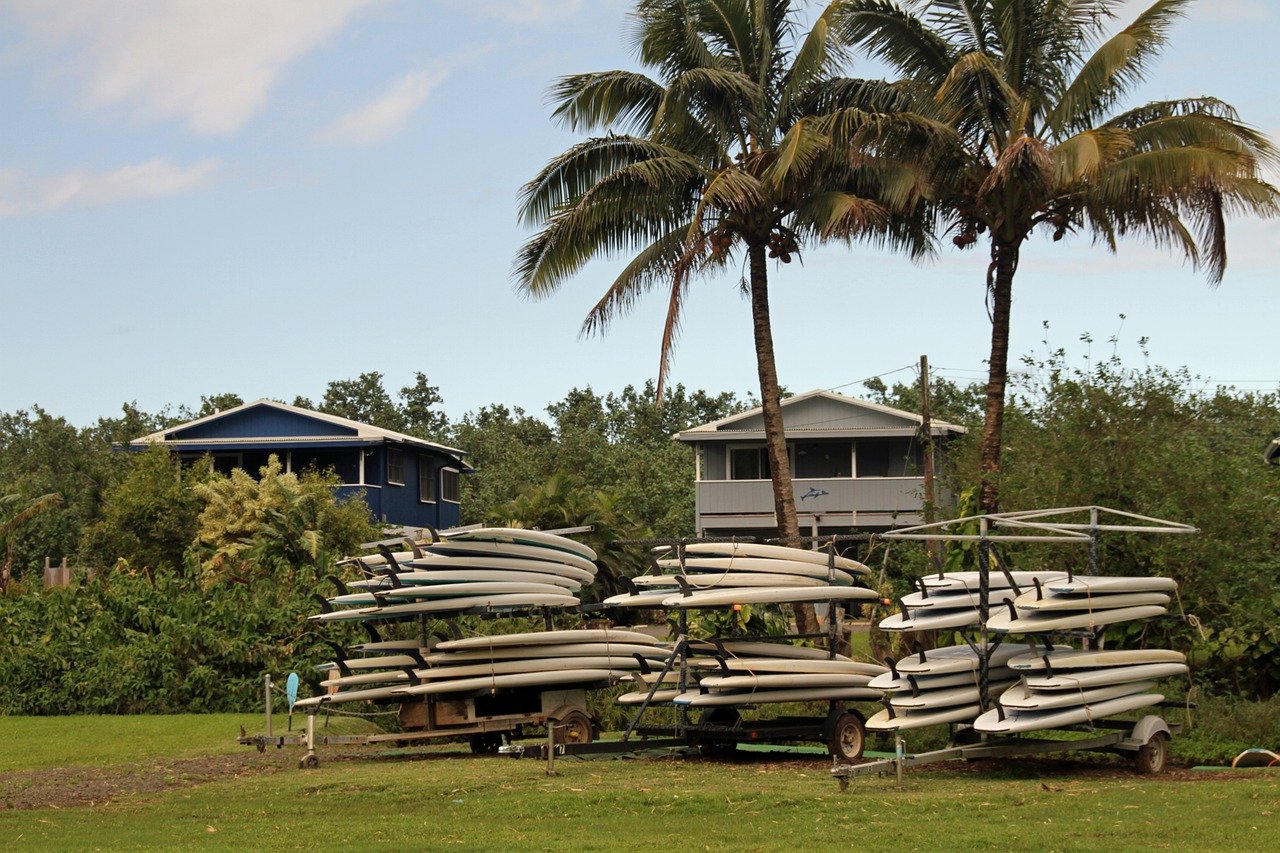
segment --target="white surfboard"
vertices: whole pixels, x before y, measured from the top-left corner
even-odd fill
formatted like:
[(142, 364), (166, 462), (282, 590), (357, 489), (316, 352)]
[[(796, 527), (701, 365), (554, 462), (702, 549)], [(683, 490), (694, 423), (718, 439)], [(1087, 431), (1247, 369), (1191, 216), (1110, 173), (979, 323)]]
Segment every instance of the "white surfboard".
[(865, 722), (865, 729), (872, 731), (886, 731), (915, 729), (935, 725), (970, 721), (980, 713), (980, 705), (970, 705), (920, 711), (900, 710), (895, 709), (892, 713), (887, 708), (874, 715)]
[[(889, 699), (895, 709), (902, 708), (914, 710), (940, 709), (960, 705), (968, 705), (978, 702), (980, 697), (980, 688), (976, 685), (963, 685), (955, 687), (923, 690), (918, 693), (902, 692), (894, 693)], [(1014, 682), (1008, 680), (989, 682), (989, 697), (994, 698)]]
[(590, 547), (563, 536), (542, 531), (517, 528), (489, 527), (446, 534), (441, 537), (445, 543), (468, 542), (485, 542), (519, 544), (546, 548), (571, 553), (590, 561), (596, 560), (596, 553)]
[[(935, 675), (975, 671), (979, 664), (976, 652), (967, 644), (925, 650), (923, 662), (918, 653), (904, 657), (895, 663), (895, 668), (899, 673), (920, 675), (924, 674)], [(1000, 666), (1014, 656), (1026, 653), (1037, 647), (1019, 643), (1003, 643), (991, 650), (988, 659), (989, 666)]]
[[(420, 639), (406, 639), (404, 640), (383, 640), (358, 644), (348, 647), (348, 651), (366, 654), (381, 654), (389, 652), (408, 650), (420, 650), (423, 655), (427, 654), (428, 648), (424, 647)], [(428, 638), (427, 643), (435, 642), (432, 638)]]
[(593, 562), (575, 553), (538, 546), (504, 542), (451, 540), (451, 539), (423, 547), (424, 553), (429, 556), (481, 556), (530, 559), (557, 562), (595, 573), (598, 569)]
[[(797, 659), (852, 661), (852, 658), (838, 654), (833, 655), (825, 649), (793, 645), (788, 642), (762, 642), (727, 639), (720, 640), (720, 644), (728, 654), (739, 657), (772, 657)], [(707, 654), (715, 653), (717, 649), (716, 643), (706, 640), (689, 640), (689, 646), (692, 651)]]
[[(886, 672), (884, 667), (877, 664), (856, 661), (802, 659), (790, 659), (773, 657), (753, 658), (730, 657), (725, 659), (725, 666), (733, 673), (830, 673), (863, 674), (873, 676)], [(721, 666), (716, 658), (695, 657), (687, 659), (686, 663), (690, 668), (706, 670), (711, 669), (720, 670)]]
[(678, 592), (678, 588), (645, 591), (637, 594), (624, 593), (607, 597), (601, 603), (606, 606), (614, 607), (661, 608), (665, 599)]
[[(824, 587), (828, 585), (824, 579), (803, 576), (760, 572), (726, 572), (722, 573), (693, 573), (681, 576), (690, 587), (705, 588), (778, 586), (809, 587)], [(640, 575), (631, 579), (637, 587), (643, 588), (656, 586), (670, 588), (679, 586), (675, 575)]]
[[(938, 590), (929, 592), (927, 596), (920, 592), (912, 593), (902, 597), (899, 602), (912, 611), (921, 610), (950, 609), (976, 609), (980, 603), (980, 594), (975, 591)], [(989, 590), (988, 600), (991, 606), (1014, 598), (1013, 590), (1005, 588)]]
[(687, 692), (676, 696), (673, 700), (674, 704), (695, 707), (768, 704), (788, 702), (843, 700), (854, 701), (873, 701), (879, 698), (879, 692), (863, 687), (817, 687), (788, 689), (766, 690), (738, 693), (709, 693)]
[[(803, 561), (743, 557), (698, 557), (686, 559), (683, 568), (685, 574), (704, 574), (757, 572), (775, 574), (783, 574), (814, 578), (825, 581), (834, 578), (833, 583), (840, 585), (853, 585), (854, 574), (838, 569), (831, 573), (826, 567)], [(682, 568), (678, 560), (664, 559), (656, 561), (661, 568), (677, 572)]]
[(1052, 676), (1026, 674), (1024, 682), (1027, 688), (1038, 691), (1065, 690), (1078, 690), (1082, 688), (1183, 675), (1189, 671), (1185, 663), (1169, 663), (1141, 664), (1129, 666), (1118, 666), (1096, 669), (1074, 670), (1069, 673), (1058, 673)]
[(428, 578), (432, 572), (463, 569), (479, 569), (536, 572), (563, 576), (585, 583), (591, 583), (597, 575), (594, 566), (591, 570), (553, 560), (505, 556), (491, 556), (474, 555), (470, 556), (438, 556), (411, 561), (401, 564), (402, 571), (398, 576), (402, 582), (411, 582), (410, 578), (418, 578), (420, 573), (426, 572)]
[(450, 652), (518, 646), (558, 645), (568, 643), (602, 643), (615, 642), (659, 645), (661, 641), (646, 633), (615, 628), (611, 629), (574, 629), (475, 636), (457, 640), (442, 641), (436, 645), (435, 651)]
[(700, 686), (716, 691), (747, 691), (765, 689), (784, 689), (819, 687), (866, 687), (873, 676), (865, 674), (837, 673), (773, 673), (769, 674), (718, 676), (704, 676), (699, 682)]
[(1000, 719), (1001, 709), (993, 709), (979, 716), (974, 724), (975, 730), (986, 733), (1013, 733), (1038, 730), (1093, 722), (1110, 716), (1151, 706), (1163, 701), (1163, 694), (1135, 694), (1082, 706), (1044, 711), (1004, 712), (1006, 718)]
[(313, 615), (309, 619), (317, 621), (354, 621), (392, 619), (432, 612), (455, 612), (473, 608), (512, 609), (535, 606), (554, 607), (572, 607), (581, 604), (578, 598), (566, 594), (496, 594), (417, 602), (382, 607), (360, 608)]
[(1138, 693), (1144, 693), (1156, 687), (1156, 682), (1151, 680), (1093, 687), (1077, 691), (1064, 691), (1040, 692), (1032, 690), (1021, 684), (1015, 684), (1003, 692), (997, 699), (998, 703), (1007, 710), (1051, 710), (1095, 703)]
[[(420, 659), (408, 654), (391, 654), (343, 659), (343, 665), (350, 670), (361, 670), (384, 669), (420, 665)], [(328, 662), (318, 667), (327, 671), (336, 671), (340, 669), (334, 662)]]
[[(460, 569), (400, 573), (397, 577), (405, 587), (414, 587), (463, 583), (498, 582), (539, 583), (556, 585), (575, 592), (582, 588), (583, 581), (561, 575), (527, 571), (476, 569)], [(385, 576), (350, 582), (345, 585), (350, 589), (389, 591), (397, 589)]]
[(324, 704), (360, 701), (386, 700), (395, 698), (395, 691), (400, 689), (401, 685), (388, 685), (390, 686), (374, 687), (338, 692), (318, 697), (312, 697), (301, 699), (294, 704), (294, 708), (306, 708)]
[(442, 652), (438, 650), (427, 656), (427, 663), (434, 666), (452, 665), (461, 662), (468, 662), (564, 656), (629, 656), (639, 654), (647, 659), (664, 660), (672, 654), (668, 648), (650, 643), (605, 642), (571, 643), (515, 646), (497, 646), (489, 648), (470, 648), (463, 650)]
[(542, 672), (526, 672), (452, 679), (400, 687), (396, 690), (396, 695), (409, 696), (433, 695), (463, 692), (488, 691), (517, 687), (610, 682), (619, 672), (606, 668), (577, 668)]
[[(946, 590), (967, 590), (976, 592), (980, 590), (980, 575), (978, 571), (963, 571), (959, 572), (944, 573), (940, 578), (937, 574), (926, 575), (921, 578), (923, 584), (931, 589)], [(1011, 571), (1015, 585), (1024, 590), (1031, 587), (1037, 578), (1043, 583), (1067, 577), (1067, 573), (1059, 571)], [(1009, 579), (1003, 571), (990, 571), (988, 577), (988, 589), (1004, 589), (1009, 587)]]
[(971, 627), (980, 625), (980, 615), (977, 609), (970, 608), (961, 610), (918, 611), (892, 614), (881, 620), (878, 626), (882, 631), (916, 631)]
[(1176, 581), (1165, 577), (1077, 576), (1070, 580), (1062, 579), (1045, 584), (1045, 588), (1055, 593), (1154, 592), (1173, 592), (1177, 587)]
[(407, 600), (424, 600), (454, 598), (461, 596), (496, 594), (536, 593), (559, 595), (567, 594), (566, 588), (552, 584), (504, 582), (476, 582), (466, 583), (414, 586), (381, 591), (376, 596), (373, 592), (351, 593), (328, 598), (330, 604), (347, 606), (351, 605), (372, 606), (401, 603)]
[[(639, 663), (633, 656), (605, 656), (553, 657), (463, 663), (456, 665), (440, 665), (415, 670), (415, 676), (423, 681), (437, 681), (456, 678), (468, 678), (489, 675), (502, 675), (526, 672), (547, 672), (571, 669), (592, 669), (633, 670), (639, 668)], [(402, 680), (409, 681), (407, 675), (402, 672)]]
[[(1186, 659), (1183, 653), (1171, 650), (1158, 649), (1102, 650), (1071, 650), (1053, 651), (1047, 655), (1048, 665), (1053, 671), (1160, 663), (1184, 663)], [(1009, 660), (1008, 665), (1012, 670), (1027, 671), (1041, 671), (1046, 669), (1045, 652), (1015, 656)]]
[(967, 685), (976, 685), (979, 677), (977, 670), (940, 675), (911, 676), (915, 681), (914, 686), (911, 679), (903, 675), (895, 677), (892, 672), (886, 672), (874, 678), (867, 686), (887, 692), (927, 690)]
[[(644, 703), (649, 694), (648, 690), (625, 693), (620, 695), (614, 700), (621, 705), (640, 705)], [(682, 692), (678, 689), (663, 688), (656, 691), (650, 701), (654, 704), (669, 704)]]
[(1026, 611), (1030, 613), (1049, 613), (1065, 611), (1091, 611), (1136, 606), (1167, 606), (1170, 602), (1170, 596), (1165, 593), (1154, 592), (1144, 593), (1098, 593), (1082, 595), (1053, 593), (1037, 599), (1034, 593), (1025, 593), (1014, 600), (1015, 607), (1020, 611)]
[(1150, 618), (1167, 613), (1167, 607), (1154, 606), (1126, 607), (1089, 611), (1071, 611), (1059, 613), (1021, 615), (1016, 619), (1011, 617), (1007, 608), (993, 612), (987, 622), (987, 628), (992, 631), (1006, 633), (1031, 633), (1080, 629), (1090, 629), (1118, 623)]
[(873, 590), (855, 587), (823, 587), (805, 588), (783, 587), (736, 588), (695, 592), (687, 596), (677, 595), (664, 600), (664, 606), (685, 608), (716, 607), (736, 604), (759, 603), (782, 603), (873, 600), (879, 600), (879, 595)]
[[(700, 556), (747, 557), (787, 560), (811, 563), (825, 567), (829, 565), (829, 558), (827, 552), (773, 545), (740, 542), (738, 543), (696, 543), (685, 546), (685, 553)], [(854, 574), (869, 574), (872, 569), (857, 561), (837, 555), (834, 561), (835, 568)]]

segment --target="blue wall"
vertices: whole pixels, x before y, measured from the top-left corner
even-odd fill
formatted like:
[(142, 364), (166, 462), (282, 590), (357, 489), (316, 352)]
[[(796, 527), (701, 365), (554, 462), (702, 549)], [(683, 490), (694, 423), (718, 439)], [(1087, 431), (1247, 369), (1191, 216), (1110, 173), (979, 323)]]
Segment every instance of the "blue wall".
[(357, 430), (299, 414), (263, 406), (257, 406), (171, 433), (169, 437), (180, 440), (206, 438), (245, 438), (271, 436), (289, 437), (296, 436), (356, 436)]

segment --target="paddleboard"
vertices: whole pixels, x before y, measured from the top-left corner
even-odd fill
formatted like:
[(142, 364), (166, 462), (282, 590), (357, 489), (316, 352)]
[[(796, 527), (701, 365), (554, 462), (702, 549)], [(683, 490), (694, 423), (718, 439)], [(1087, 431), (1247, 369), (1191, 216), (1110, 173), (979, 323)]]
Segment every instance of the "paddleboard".
[(986, 733), (1013, 733), (1038, 730), (1093, 722), (1107, 717), (1157, 704), (1165, 698), (1159, 694), (1136, 694), (1108, 700), (1084, 706), (1044, 711), (1005, 712), (1005, 719), (1000, 719), (1001, 709), (993, 709), (979, 716), (974, 723), (975, 730)]
[[(826, 567), (799, 561), (742, 557), (706, 558), (686, 559), (683, 568), (685, 574), (747, 573), (752, 572), (790, 575), (813, 578), (825, 581), (833, 577), (833, 583), (839, 585), (851, 585), (854, 580), (853, 574), (837, 569), (832, 575)], [(659, 567), (677, 572), (682, 568), (677, 560), (657, 560)]]
[[(1072, 649), (1048, 653), (1049, 665), (1054, 671), (1142, 664), (1167, 663), (1184, 663), (1186, 659), (1183, 653), (1171, 650), (1159, 649), (1115, 650), (1078, 650)], [(1033, 671), (1046, 669), (1045, 652), (1014, 656), (1007, 664), (1012, 669)]]
[(663, 602), (673, 594), (679, 591), (678, 588), (648, 591), (636, 594), (625, 593), (607, 597), (602, 602), (603, 606), (614, 607), (635, 607), (658, 608), (663, 607)]
[(1079, 629), (1089, 629), (1117, 623), (1149, 618), (1167, 613), (1167, 608), (1160, 606), (1144, 606), (1140, 607), (1127, 607), (1079, 612), (1075, 611), (1051, 614), (1030, 614), (1013, 619), (1007, 608), (993, 612), (987, 622), (988, 630), (1005, 633), (1030, 633)]
[[(958, 609), (976, 609), (980, 603), (980, 593), (972, 591), (939, 590), (930, 592), (926, 595), (920, 592), (912, 593), (902, 597), (899, 603), (911, 610)], [(1013, 590), (1007, 589), (989, 589), (988, 601), (991, 605), (1015, 598)]]
[(535, 606), (554, 607), (572, 607), (580, 604), (579, 599), (570, 595), (532, 594), (496, 594), (494, 595), (459, 597), (450, 599), (408, 603), (383, 607), (361, 608), (312, 615), (309, 619), (317, 621), (353, 621), (391, 619), (431, 612), (460, 611), (478, 607), (494, 609), (512, 609)]
[(669, 649), (651, 644), (618, 642), (588, 642), (517, 646), (497, 646), (490, 648), (469, 648), (464, 650), (443, 652), (437, 651), (427, 656), (427, 663), (431, 665), (448, 665), (464, 661), (500, 660), (563, 656), (614, 656), (639, 654), (647, 659), (664, 660), (672, 654)]
[(1014, 600), (1015, 607), (1020, 611), (1026, 611), (1032, 613), (1046, 613), (1064, 611), (1093, 611), (1135, 606), (1167, 606), (1170, 602), (1170, 595), (1163, 593), (1100, 593), (1079, 595), (1054, 593), (1037, 599), (1035, 592), (1023, 594)]
[[(803, 576), (760, 572), (724, 572), (703, 574), (695, 573), (681, 576), (689, 586), (701, 588), (732, 587), (785, 586), (800, 587), (824, 587), (828, 585), (824, 579)], [(677, 575), (642, 575), (632, 578), (632, 583), (641, 588), (655, 586), (678, 588)]]
[(1034, 675), (1029, 674), (1024, 677), (1024, 683), (1027, 688), (1038, 691), (1065, 690), (1078, 690), (1082, 688), (1183, 675), (1188, 672), (1188, 667), (1182, 663), (1156, 663), (1073, 671), (1069, 674), (1056, 674), (1052, 676)]
[[(407, 639), (405, 640), (383, 640), (358, 644), (348, 647), (348, 652), (369, 653), (380, 653), (392, 651), (411, 650), (419, 650), (425, 655), (429, 649), (422, 647), (422, 641), (418, 639)], [(434, 641), (428, 638), (428, 644)]]
[(470, 556), (440, 556), (404, 563), (398, 577), (403, 583), (411, 582), (410, 577), (417, 579), (420, 573), (426, 573), (428, 579), (432, 573), (441, 571), (463, 569), (498, 570), (536, 572), (561, 576), (573, 579), (585, 584), (591, 583), (596, 575), (596, 571), (552, 560), (497, 556), (490, 557), (474, 555)]
[(975, 609), (956, 610), (920, 611), (892, 614), (881, 620), (878, 626), (882, 631), (911, 631), (938, 630), (976, 626), (980, 624), (979, 612)]
[(942, 724), (970, 721), (980, 713), (980, 705), (972, 705), (951, 707), (937, 710), (913, 711), (905, 709), (900, 711), (885, 709), (874, 715), (865, 722), (865, 729), (872, 731), (907, 730)]
[(705, 693), (687, 692), (676, 696), (672, 701), (676, 704), (698, 707), (737, 705), (751, 705), (790, 702), (842, 700), (859, 701), (873, 701), (880, 697), (879, 692), (863, 687), (817, 687), (805, 688), (768, 690), (740, 693)]
[[(576, 593), (583, 585), (583, 581), (562, 575), (528, 571), (476, 569), (461, 569), (408, 572), (398, 573), (397, 578), (403, 585), (412, 587), (439, 585), (449, 585), (458, 583), (507, 582), (554, 584)], [(345, 584), (349, 589), (372, 590), (397, 590), (385, 576)]]
[[(923, 710), (973, 704), (979, 701), (981, 691), (977, 685), (963, 685), (955, 687), (923, 690), (918, 693), (901, 692), (892, 694), (889, 700), (895, 709), (903, 708), (914, 710)], [(989, 697), (996, 697), (1013, 682), (1008, 680), (989, 682)]]
[[(901, 674), (921, 674), (938, 675), (973, 671), (978, 668), (977, 653), (968, 645), (961, 645), (938, 648), (925, 651), (922, 661), (920, 654), (910, 655), (897, 661), (894, 668)], [(988, 657), (988, 666), (1000, 666), (1016, 655), (1026, 653), (1037, 647), (1016, 643), (1002, 643), (991, 651)]]
[(501, 582), (477, 582), (415, 586), (381, 591), (375, 596), (373, 592), (351, 593), (328, 598), (329, 603), (335, 605), (351, 605), (374, 606), (398, 603), (408, 599), (419, 600), (454, 598), (462, 596), (509, 593), (536, 593), (558, 595), (567, 594), (564, 587), (549, 584)]
[[(935, 574), (921, 577), (923, 584), (931, 589), (946, 590), (945, 589), (978, 591), (980, 587), (980, 573), (976, 571), (962, 571), (958, 572), (944, 573), (941, 577)], [(1058, 571), (1011, 571), (1015, 585), (1024, 590), (1033, 586), (1035, 580), (1039, 579), (1042, 583), (1067, 577), (1067, 573)], [(1009, 587), (1009, 580), (1005, 573), (1000, 571), (991, 571), (988, 576), (988, 589), (1004, 589)]]
[(699, 681), (699, 685), (710, 690), (723, 691), (745, 691), (767, 689), (822, 687), (866, 687), (873, 676), (862, 674), (830, 673), (775, 673), (771, 674), (718, 676), (705, 676)]
[(1054, 593), (1082, 593), (1091, 592), (1095, 593), (1146, 592), (1171, 592), (1177, 589), (1177, 583), (1173, 579), (1161, 577), (1077, 576), (1071, 580), (1061, 579), (1044, 584), (1045, 588)]
[[(640, 705), (644, 703), (649, 694), (647, 690), (622, 694), (616, 698), (616, 702), (625, 705)], [(652, 704), (668, 704), (682, 692), (677, 688), (675, 689), (658, 689), (650, 700)]]
[[(751, 658), (731, 657), (725, 659), (725, 665), (731, 672), (762, 673), (834, 673), (878, 675), (887, 670), (878, 664), (854, 661), (772, 658)], [(686, 663), (691, 669), (721, 669), (719, 661), (714, 658), (695, 657), (687, 659)]]
[[(592, 669), (633, 670), (639, 668), (639, 662), (633, 657), (622, 655), (605, 656), (552, 657), (480, 662), (455, 665), (438, 665), (415, 670), (416, 677), (423, 681), (439, 681), (447, 679), (476, 677), (486, 675), (501, 675), (525, 672), (547, 672), (570, 669)], [(406, 675), (403, 680), (408, 680)]]
[(567, 643), (600, 643), (616, 642), (658, 645), (660, 641), (648, 634), (621, 629), (570, 629), (562, 630), (474, 636), (462, 639), (443, 641), (436, 645), (435, 651), (448, 652), (518, 646), (556, 645)]
[(573, 554), (593, 562), (596, 558), (596, 552), (590, 547), (566, 537), (541, 531), (516, 528), (481, 528), (443, 535), (440, 540), (446, 544), (461, 542), (488, 542), (504, 544), (515, 544), (542, 547)]
[(562, 563), (594, 573), (598, 570), (593, 562), (577, 554), (538, 546), (496, 542), (446, 540), (423, 548), (425, 554), (443, 556), (491, 556), (543, 560)]
[(400, 684), (391, 686), (370, 688), (347, 691), (342, 691), (320, 697), (313, 697), (301, 699), (294, 704), (294, 708), (305, 708), (324, 704), (354, 701), (366, 701), (383, 700), (395, 698), (396, 691), (401, 689)]
[(713, 607), (752, 603), (785, 603), (868, 600), (878, 600), (879, 596), (875, 591), (856, 587), (825, 587), (805, 588), (783, 587), (761, 587), (753, 588), (712, 590), (695, 592), (687, 596), (677, 595), (664, 600), (664, 606), (686, 608)]
[[(942, 675), (896, 676), (891, 672), (885, 672), (868, 683), (869, 687), (887, 692), (925, 690), (976, 684), (979, 677), (977, 669), (969, 671)], [(1008, 672), (1001, 667), (999, 671)]]
[[(833, 655), (826, 650), (817, 648), (798, 646), (785, 642), (772, 643), (724, 639), (719, 642), (727, 654), (737, 656), (770, 657), (801, 659), (850, 661), (849, 657), (838, 654)], [(715, 643), (707, 640), (689, 640), (689, 648), (693, 651), (708, 653), (715, 653), (717, 648)]]
[(415, 696), (478, 691), (493, 691), (506, 688), (560, 684), (579, 684), (611, 681), (618, 673), (608, 668), (580, 668), (542, 672), (525, 672), (510, 674), (451, 679), (423, 684), (399, 687), (395, 693), (402, 696)]
[[(718, 555), (729, 557), (749, 557), (788, 560), (811, 563), (825, 567), (829, 565), (829, 557), (826, 552), (772, 545), (753, 543), (734, 543), (696, 543), (685, 546), (685, 554), (693, 554), (701, 556)], [(837, 569), (856, 574), (867, 574), (871, 572), (870, 568), (858, 561), (836, 555), (834, 564)]]
[(998, 697), (997, 702), (1007, 710), (1051, 710), (1095, 703), (1138, 693), (1143, 693), (1155, 687), (1157, 682), (1150, 680), (1100, 686), (1074, 691), (1037, 692), (1017, 683), (1005, 691)]

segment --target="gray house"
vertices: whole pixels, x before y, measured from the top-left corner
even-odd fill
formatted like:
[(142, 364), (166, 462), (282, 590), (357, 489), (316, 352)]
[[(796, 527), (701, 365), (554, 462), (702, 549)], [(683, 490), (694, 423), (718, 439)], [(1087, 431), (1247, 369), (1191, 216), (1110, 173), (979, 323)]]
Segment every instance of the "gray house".
[[(866, 532), (923, 523), (923, 448), (920, 440), (921, 416), (820, 389), (783, 399), (781, 404), (800, 527), (808, 535)], [(745, 535), (768, 536), (776, 527), (761, 408), (755, 409), (681, 432), (675, 439), (691, 444), (696, 454), (696, 498), (697, 528), (705, 536)], [(965, 432), (963, 427), (934, 419), (930, 427), (936, 443), (935, 467), (940, 466), (948, 440)]]

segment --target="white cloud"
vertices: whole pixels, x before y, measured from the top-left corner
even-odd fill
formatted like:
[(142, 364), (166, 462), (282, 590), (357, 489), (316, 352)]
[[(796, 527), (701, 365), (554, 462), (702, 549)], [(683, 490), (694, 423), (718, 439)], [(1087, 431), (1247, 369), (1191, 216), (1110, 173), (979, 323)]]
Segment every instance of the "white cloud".
[(30, 177), (16, 170), (0, 170), (0, 216), (20, 216), (51, 212), (66, 208), (87, 208), (129, 199), (156, 198), (174, 195), (206, 184), (220, 165), (215, 158), (206, 159), (188, 167), (177, 166), (160, 157), (142, 163), (127, 165), (107, 172), (74, 171), (46, 177)]
[(179, 119), (195, 134), (231, 134), (263, 108), (271, 89), (287, 66), (341, 30), (358, 11), (380, 0), (74, 0), (57, 2), (46, 0), (4, 0), (25, 38), (15, 52), (40, 57), (83, 83), (83, 105), (93, 109), (121, 108), (146, 121)]
[(388, 138), (402, 130), (410, 115), (424, 104), (434, 89), (450, 73), (446, 68), (438, 67), (411, 72), (398, 79), (386, 92), (368, 103), (341, 116), (321, 132), (320, 138), (334, 143), (352, 145), (370, 145)]
[(565, 19), (582, 9), (582, 0), (445, 0), (451, 5), (473, 11), (484, 17), (508, 23), (544, 23)]

